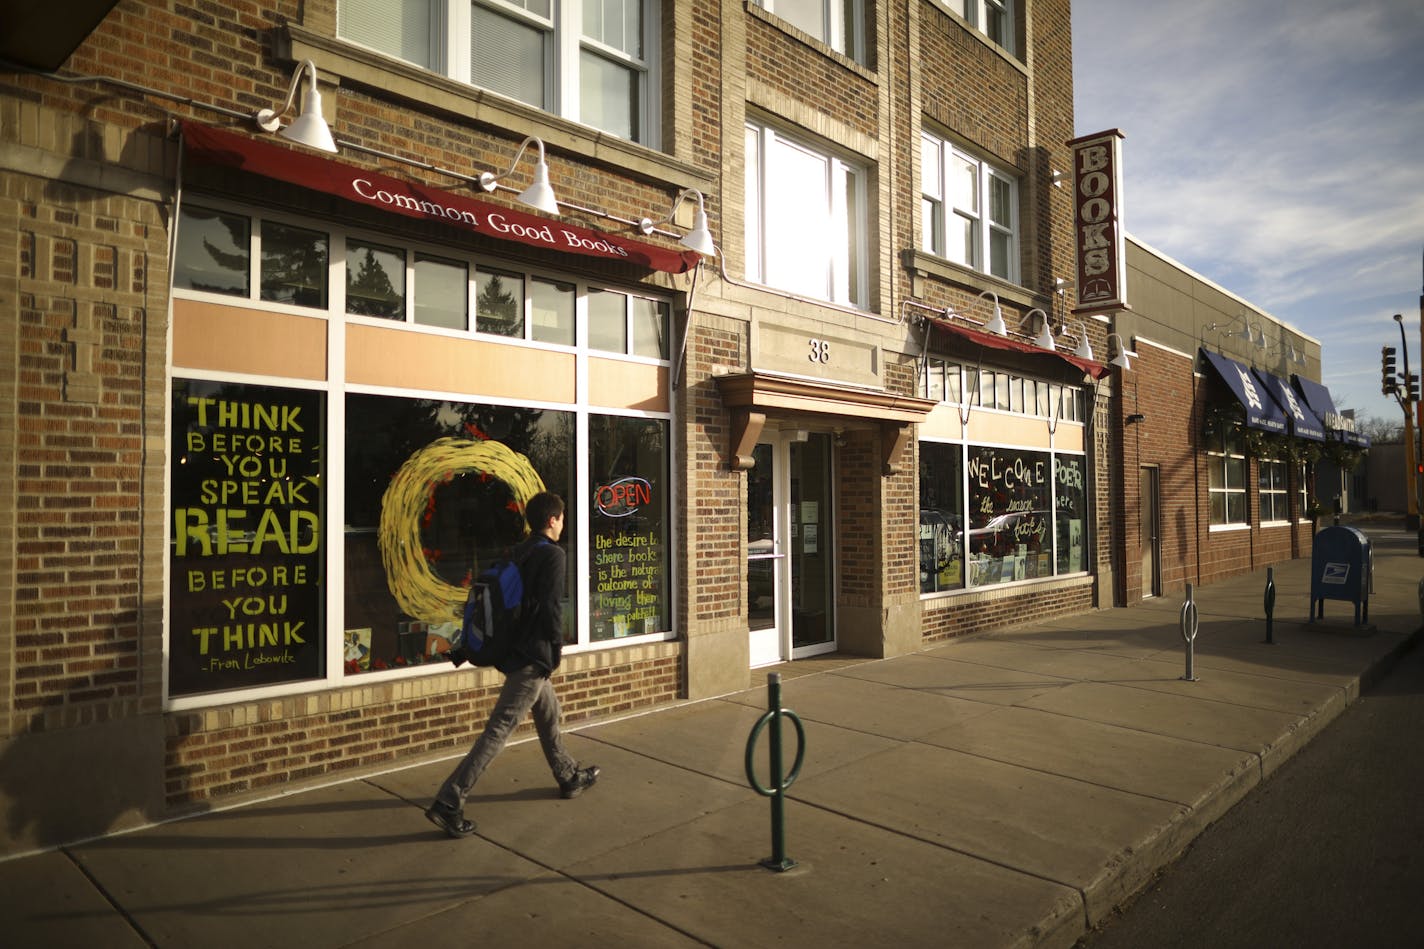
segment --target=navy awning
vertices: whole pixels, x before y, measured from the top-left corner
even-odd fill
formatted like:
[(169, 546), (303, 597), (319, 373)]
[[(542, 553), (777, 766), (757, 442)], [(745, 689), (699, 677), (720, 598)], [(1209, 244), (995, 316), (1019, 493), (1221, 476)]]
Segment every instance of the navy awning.
[(1279, 405), (1266, 393), (1250, 368), (1241, 363), (1217, 353), (1202, 349), (1202, 354), (1235, 396), (1245, 410), (1247, 426), (1269, 432), (1285, 434), (1287, 430), (1287, 421)]
[(1295, 436), (1302, 438), (1319, 441), (1327, 440), (1324, 424), (1309, 408), (1287, 380), (1258, 368), (1252, 368), (1254, 373), (1271, 396), (1279, 405), (1291, 426)]
[(1339, 413), (1327, 388), (1322, 384), (1296, 374), (1292, 376), (1294, 384), (1310, 408), (1323, 421), (1328, 437), (1337, 439), (1353, 447), (1369, 447), (1369, 438), (1355, 431), (1355, 420)]

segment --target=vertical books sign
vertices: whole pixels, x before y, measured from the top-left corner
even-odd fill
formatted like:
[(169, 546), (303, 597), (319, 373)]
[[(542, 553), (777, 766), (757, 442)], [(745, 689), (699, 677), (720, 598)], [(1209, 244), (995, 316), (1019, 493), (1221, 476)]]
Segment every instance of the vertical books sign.
[(1067, 144), (1073, 149), (1074, 213), (1078, 300), (1075, 314), (1127, 308), (1125, 249), (1122, 218), (1121, 142), (1124, 136), (1118, 129), (1073, 139)]

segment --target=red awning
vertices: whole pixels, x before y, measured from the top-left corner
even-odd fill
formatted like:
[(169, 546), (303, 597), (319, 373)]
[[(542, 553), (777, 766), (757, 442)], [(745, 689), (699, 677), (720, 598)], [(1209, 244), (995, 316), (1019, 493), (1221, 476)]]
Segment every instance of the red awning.
[(1096, 380), (1107, 373), (1108, 365), (1092, 360), (1082, 358), (1071, 353), (1059, 350), (1049, 351), (1028, 342), (1009, 337), (1004, 337), (961, 323), (935, 317), (929, 317), (931, 324), (974, 345), (1005, 351), (1021, 353), (1065, 361)]
[(697, 264), (701, 257), (693, 251), (679, 251), (524, 212), (339, 162), (312, 152), (265, 141), (200, 124), (180, 122), (182, 140), (187, 160), (266, 176), (336, 196), (360, 204), (417, 219), (447, 223), (481, 235), (547, 249), (633, 264), (668, 273), (684, 273)]

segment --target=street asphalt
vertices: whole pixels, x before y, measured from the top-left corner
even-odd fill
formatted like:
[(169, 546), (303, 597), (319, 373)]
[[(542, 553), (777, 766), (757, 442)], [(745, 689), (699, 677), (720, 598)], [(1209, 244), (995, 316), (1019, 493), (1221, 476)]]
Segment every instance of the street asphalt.
[[(479, 832), (463, 841), (446, 838), (422, 816), (452, 760), (427, 760), (388, 772), (0, 862), (7, 947), (387, 947), (548, 946), (552, 947), (807, 946), (1067, 947), (1140, 889), (1198, 835), (1332, 721), (1420, 634), (1422, 558), (1397, 522), (1358, 526), (1372, 539), (1375, 572), (1367, 623), (1356, 628), (1351, 603), (1327, 599), (1323, 618), (1310, 624), (1310, 558), (1276, 565), (1273, 643), (1265, 643), (1265, 570), (1195, 589), (1194, 681), (1187, 681), (1182, 596), (1009, 628), (882, 661), (836, 655), (759, 670), (751, 690), (579, 726), (568, 737), (573, 754), (602, 768), (600, 783), (574, 800), (561, 800), (536, 741), (513, 744), (491, 766), (466, 807)], [(773, 799), (755, 793), (746, 776), (747, 742), (768, 706), (767, 673), (780, 673), (783, 704), (804, 724), (804, 765), (786, 794), (782, 848), (772, 838)], [(755, 754), (758, 782), (768, 784), (770, 725), (760, 729)], [(781, 719), (788, 766), (799, 745), (793, 721)], [(781, 872), (762, 865), (774, 855), (796, 864)]]

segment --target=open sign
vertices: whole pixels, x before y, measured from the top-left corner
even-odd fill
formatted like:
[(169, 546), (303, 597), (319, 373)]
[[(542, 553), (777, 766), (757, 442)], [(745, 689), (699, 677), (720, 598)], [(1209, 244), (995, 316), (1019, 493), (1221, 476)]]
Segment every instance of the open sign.
[(627, 477), (596, 488), (594, 494), (594, 506), (604, 515), (610, 517), (625, 517), (634, 514), (642, 507), (652, 503), (652, 489), (649, 481), (639, 477)]

